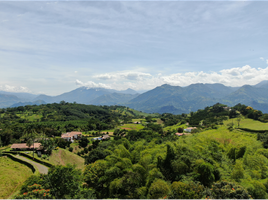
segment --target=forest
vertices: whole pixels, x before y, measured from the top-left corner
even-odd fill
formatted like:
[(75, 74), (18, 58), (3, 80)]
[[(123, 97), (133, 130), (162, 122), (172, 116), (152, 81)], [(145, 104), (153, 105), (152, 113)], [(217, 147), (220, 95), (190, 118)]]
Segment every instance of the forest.
[[(68, 144), (62, 144), (50, 135), (58, 136), (63, 132), (75, 130), (87, 133), (99, 133), (104, 130), (113, 130), (113, 137), (108, 141), (91, 141), (84, 135), (78, 145), (88, 152), (81, 155), (84, 160), (85, 168), (79, 169), (74, 165), (55, 165), (49, 168), (48, 174), (38, 174), (30, 176), (23, 184), (15, 199), (45, 198), (67, 199), (80, 198), (84, 199), (105, 198), (136, 199), (262, 199), (268, 198), (268, 136), (267, 115), (249, 106), (239, 104), (231, 108), (219, 103), (188, 114), (175, 115), (167, 113), (161, 114), (150, 114), (139, 112), (122, 106), (93, 106), (62, 102), (57, 104), (11, 108), (1, 110), (0, 128), (1, 146), (6, 146), (12, 143), (21, 141), (25, 133), (36, 132), (46, 134), (48, 138), (45, 143), (49, 146), (49, 141), (58, 147), (67, 148)], [(122, 124), (132, 123), (134, 119), (139, 119), (143, 124), (143, 128), (130, 130), (117, 128)], [(243, 130), (243, 125), (246, 120), (264, 125), (264, 130)], [(183, 132), (188, 125), (198, 127), (190, 134), (178, 135), (174, 133)]]

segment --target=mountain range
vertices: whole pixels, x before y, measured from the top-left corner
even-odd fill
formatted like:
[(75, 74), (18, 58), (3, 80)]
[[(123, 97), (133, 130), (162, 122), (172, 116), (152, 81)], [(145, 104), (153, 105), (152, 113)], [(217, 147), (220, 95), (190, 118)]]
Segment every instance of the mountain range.
[(263, 81), (255, 85), (245, 85), (241, 87), (229, 87), (222, 84), (207, 84), (199, 83), (190, 85), (186, 87), (174, 86), (166, 84), (140, 94), (134, 90), (130, 89), (121, 91), (110, 89), (81, 87), (69, 92), (67, 92), (57, 96), (39, 95), (35, 95), (26, 93), (13, 93), (0, 91), (0, 107), (12, 107), (14, 106), (51, 103), (63, 101), (68, 102), (73, 102), (85, 104), (102, 105), (123, 105), (141, 111), (151, 113), (164, 113), (166, 112), (175, 114), (188, 113), (192, 111), (196, 111), (205, 107), (213, 105), (219, 102), (229, 106), (233, 106), (239, 103), (251, 106), (255, 109), (260, 110), (265, 113), (268, 113), (268, 81)]

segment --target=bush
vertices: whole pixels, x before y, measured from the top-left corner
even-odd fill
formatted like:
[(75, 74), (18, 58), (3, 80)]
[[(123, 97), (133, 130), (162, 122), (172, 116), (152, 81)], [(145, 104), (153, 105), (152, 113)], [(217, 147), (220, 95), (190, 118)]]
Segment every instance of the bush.
[(176, 181), (172, 183), (171, 188), (171, 192), (168, 196), (169, 199), (201, 199), (203, 196), (204, 186), (201, 185), (193, 182), (189, 183), (189, 184), (181, 182), (176, 182)]
[(69, 151), (72, 152), (73, 152), (73, 147), (69, 147)]
[(250, 197), (250, 196), (247, 190), (245, 190), (242, 186), (238, 185), (235, 185), (235, 184), (231, 182), (222, 181), (220, 182), (213, 183), (212, 187), (210, 188), (206, 188), (205, 193), (204, 191), (205, 197), (212, 199), (249, 199)]

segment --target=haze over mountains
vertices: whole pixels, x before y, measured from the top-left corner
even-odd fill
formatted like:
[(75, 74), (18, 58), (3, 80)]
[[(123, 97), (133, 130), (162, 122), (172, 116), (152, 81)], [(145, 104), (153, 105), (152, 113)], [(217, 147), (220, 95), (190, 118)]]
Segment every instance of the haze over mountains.
[(81, 87), (69, 92), (56, 96), (40, 95), (36, 95), (25, 93), (13, 93), (0, 91), (0, 107), (13, 107), (27, 105), (51, 103), (63, 101), (74, 103), (75, 102), (84, 104), (103, 105), (124, 105), (137, 110), (145, 112), (154, 113), (154, 112), (163, 113), (167, 112), (175, 114), (188, 113), (214, 104), (219, 102), (229, 106), (233, 106), (239, 103), (251, 106), (255, 109), (260, 110), (265, 113), (268, 113), (268, 81), (263, 81), (253, 86), (247, 85), (240, 87), (228, 87), (221, 84), (202, 84), (204, 83), (193, 84), (186, 87), (174, 86), (166, 84), (163, 85), (141, 94), (131, 89), (120, 91), (110, 89)]

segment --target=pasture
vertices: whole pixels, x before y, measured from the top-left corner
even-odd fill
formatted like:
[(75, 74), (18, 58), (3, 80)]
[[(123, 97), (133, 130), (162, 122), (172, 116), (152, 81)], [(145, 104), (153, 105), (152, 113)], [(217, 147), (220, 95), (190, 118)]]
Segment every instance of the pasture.
[[(254, 130), (267, 130), (268, 132), (268, 123), (264, 123), (256, 120), (246, 118), (242, 118), (239, 123), (240, 124), (239, 127), (242, 128), (246, 128)], [(234, 124), (234, 126), (238, 127), (238, 123), (237, 118), (233, 118), (235, 119), (231, 119), (224, 121), (225, 126), (226, 125), (232, 123)]]
[(19, 190), (24, 181), (33, 174), (31, 169), (28, 167), (18, 162), (14, 161), (9, 158), (5, 156), (1, 157), (0, 158), (0, 175), (1, 179), (0, 184), (0, 199), (6, 199), (18, 190)]

